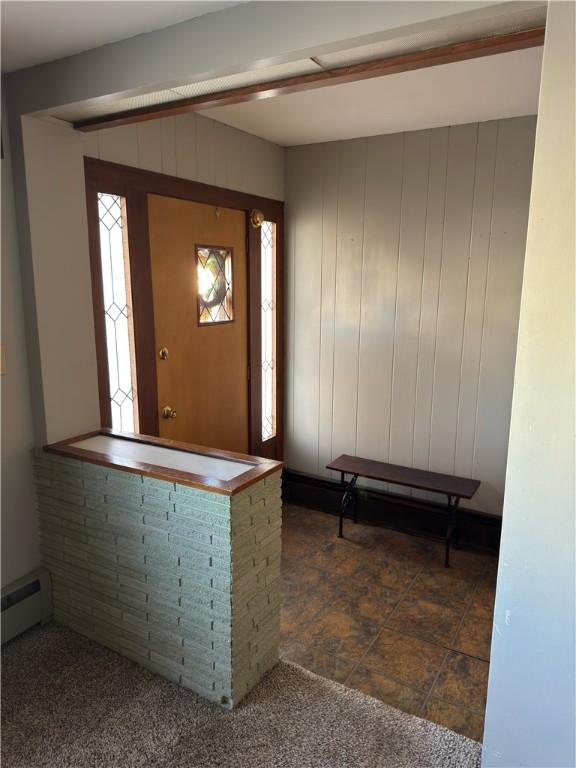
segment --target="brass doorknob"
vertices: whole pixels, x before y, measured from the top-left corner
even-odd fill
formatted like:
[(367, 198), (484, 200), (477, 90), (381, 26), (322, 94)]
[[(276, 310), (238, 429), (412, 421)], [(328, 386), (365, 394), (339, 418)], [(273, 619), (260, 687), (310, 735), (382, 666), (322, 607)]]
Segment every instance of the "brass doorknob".
[(168, 360), (169, 352), (167, 347), (162, 347), (159, 351), (159, 355), (160, 359), (164, 360)]
[(177, 415), (176, 411), (170, 406), (164, 406), (162, 409), (161, 413), (163, 418), (166, 419), (174, 419), (178, 416)]

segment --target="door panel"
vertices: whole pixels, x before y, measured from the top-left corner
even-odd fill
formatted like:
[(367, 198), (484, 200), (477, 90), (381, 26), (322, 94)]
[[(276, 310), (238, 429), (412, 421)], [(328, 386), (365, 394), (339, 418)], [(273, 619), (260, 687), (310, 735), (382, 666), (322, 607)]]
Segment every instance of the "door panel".
[[(246, 254), (246, 217), (244, 211), (216, 207), (180, 199), (148, 194), (148, 208), (155, 337), (157, 352), (164, 347), (169, 351), (167, 359), (156, 358), (160, 436), (207, 446), (247, 453), (249, 448), (247, 259)], [(232, 248), (232, 285), (233, 321), (199, 325), (196, 256), (196, 245)], [(162, 409), (171, 406), (177, 414), (175, 418), (162, 418)]]

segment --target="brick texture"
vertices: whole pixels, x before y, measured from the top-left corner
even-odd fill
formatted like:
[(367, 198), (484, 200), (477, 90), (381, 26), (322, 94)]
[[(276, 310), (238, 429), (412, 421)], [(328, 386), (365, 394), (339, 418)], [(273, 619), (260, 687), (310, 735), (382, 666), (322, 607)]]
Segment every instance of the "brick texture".
[(56, 620), (126, 656), (145, 667), (226, 707), (234, 707), (276, 662), (278, 657), (280, 612), (281, 471), (230, 497), (50, 454), (39, 450), (34, 461), (43, 563), (50, 569), (53, 583), (54, 613)]

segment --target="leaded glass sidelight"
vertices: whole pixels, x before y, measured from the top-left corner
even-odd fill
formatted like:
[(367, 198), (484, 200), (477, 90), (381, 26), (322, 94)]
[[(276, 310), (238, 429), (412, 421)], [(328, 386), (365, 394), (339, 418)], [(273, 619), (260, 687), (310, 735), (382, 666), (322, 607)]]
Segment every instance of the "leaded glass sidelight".
[(232, 268), (232, 248), (205, 246), (196, 246), (197, 289), (198, 293), (198, 321), (200, 325), (233, 321)]
[(138, 432), (137, 397), (135, 383), (135, 364), (130, 275), (125, 198), (105, 193), (98, 193), (99, 236), (108, 369), (112, 428), (123, 431)]
[(276, 268), (276, 223), (268, 221), (264, 221), (261, 226), (261, 365), (262, 399), (262, 421), (261, 428), (263, 442), (276, 436), (276, 282), (275, 276)]

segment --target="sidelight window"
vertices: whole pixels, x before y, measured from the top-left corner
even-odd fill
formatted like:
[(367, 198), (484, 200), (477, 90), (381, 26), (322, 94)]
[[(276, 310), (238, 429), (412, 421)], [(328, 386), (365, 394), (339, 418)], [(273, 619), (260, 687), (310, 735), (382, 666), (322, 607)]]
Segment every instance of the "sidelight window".
[(98, 192), (99, 239), (106, 336), (106, 344), (112, 428), (122, 431), (138, 432), (138, 425), (133, 324), (125, 197)]
[(268, 221), (264, 221), (261, 226), (261, 346), (262, 417), (261, 429), (263, 442), (276, 436), (276, 380), (277, 374), (276, 349), (276, 223)]

